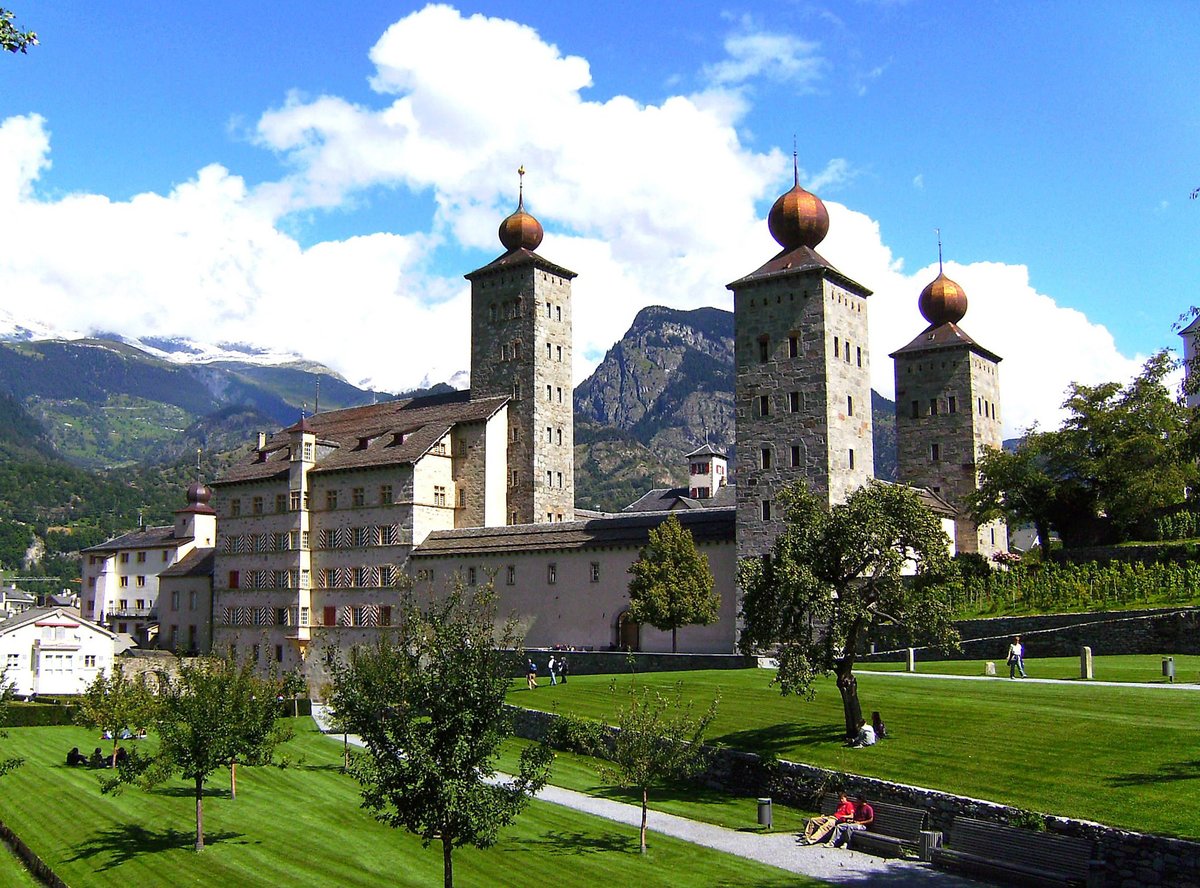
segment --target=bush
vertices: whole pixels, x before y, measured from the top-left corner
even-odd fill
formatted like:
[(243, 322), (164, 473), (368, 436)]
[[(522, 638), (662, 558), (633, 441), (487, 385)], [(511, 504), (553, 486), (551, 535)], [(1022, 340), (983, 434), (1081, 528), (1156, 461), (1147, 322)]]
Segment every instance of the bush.
[(7, 709), (6, 726), (11, 727), (37, 727), (71, 725), (75, 723), (76, 706), (66, 705), (48, 705), (40, 703), (9, 703)]

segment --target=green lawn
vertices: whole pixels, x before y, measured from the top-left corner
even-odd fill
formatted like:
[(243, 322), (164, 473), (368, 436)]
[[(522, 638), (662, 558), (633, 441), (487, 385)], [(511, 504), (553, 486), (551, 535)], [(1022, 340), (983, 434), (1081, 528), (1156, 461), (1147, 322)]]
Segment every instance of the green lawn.
[(0, 884), (8, 888), (38, 888), (41, 884), (24, 866), (20, 859), (16, 855), (6, 844), (0, 841)]
[[(766, 829), (757, 825), (757, 798), (732, 795), (696, 786), (675, 786), (650, 791), (649, 809), (738, 830), (759, 832)], [(551, 784), (595, 796), (637, 805), (641, 803), (640, 791), (612, 786), (600, 775), (594, 758), (558, 751), (555, 755)], [(799, 831), (814, 813), (776, 803), (773, 807), (773, 832)], [(513, 773), (516, 767), (520, 749), (530, 742), (513, 738), (506, 743), (499, 766), (500, 770)]]
[[(934, 788), (1039, 811), (1190, 838), (1200, 838), (1200, 756), (1195, 725), (1200, 722), (1200, 692), (1087, 685), (1044, 685), (1003, 680), (985, 682), (927, 679), (913, 680), (863, 673), (858, 678), (863, 710), (881, 710), (892, 737), (870, 749), (854, 750), (841, 745), (842, 704), (831, 680), (819, 682), (814, 701), (782, 696), (769, 683), (773, 673), (763, 670), (644, 674), (637, 681), (667, 687), (681, 680), (686, 696), (704, 704), (716, 694), (722, 698), (709, 738), (724, 745), (825, 767)], [(616, 702), (608, 692), (609, 676), (572, 676), (569, 684), (528, 691), (515, 681), (508, 700), (515, 704), (610, 721)]]
[[(62, 760), (71, 746), (89, 749), (96, 744), (94, 731), (71, 727), (9, 729), (4, 752), (25, 757), (27, 763), (0, 783), (0, 816), (71, 886), (173, 885), (178, 886), (320, 886), (436, 885), (441, 881), (441, 845), (425, 849), (405, 831), (386, 828), (360, 809), (357, 785), (340, 771), (341, 745), (316, 733), (308, 720), (296, 721), (298, 735), (283, 750), (294, 762), (289, 768), (241, 768), (236, 802), (228, 797), (228, 775), (217, 776), (206, 798), (204, 814), (209, 845), (200, 855), (193, 852), (194, 806), (189, 787), (178, 781), (149, 794), (133, 787), (117, 797), (100, 795), (96, 772), (66, 768)], [(798, 876), (653, 834), (648, 855), (639, 855), (637, 830), (555, 806), (534, 802), (492, 850), (459, 849), (454, 853), (456, 882), (460, 886), (535, 885), (629, 882), (644, 886), (783, 886), (820, 884)]]
[[(1093, 658), (1094, 680), (1101, 681), (1140, 683), (1168, 683), (1161, 673), (1162, 656), (1154, 655), (1123, 655)], [(1029, 677), (1081, 681), (1079, 656), (1053, 658), (1026, 659), (1025, 666)], [(986, 659), (949, 661), (923, 661), (918, 658), (915, 664), (917, 673), (959, 675), (984, 675)], [(1200, 655), (1175, 655), (1176, 683), (1200, 683)], [(856, 666), (857, 671), (904, 671), (905, 663), (866, 663)], [(996, 665), (997, 674), (1007, 678), (1008, 670), (1004, 657), (990, 658)]]

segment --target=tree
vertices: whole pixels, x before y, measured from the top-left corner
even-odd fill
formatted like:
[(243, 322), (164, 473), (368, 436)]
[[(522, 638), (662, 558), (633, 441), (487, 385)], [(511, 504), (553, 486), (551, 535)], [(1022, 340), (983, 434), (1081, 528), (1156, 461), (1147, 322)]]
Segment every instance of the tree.
[[(950, 571), (949, 542), (938, 521), (909, 488), (875, 481), (855, 491), (845, 502), (830, 509), (801, 482), (786, 488), (780, 497), (786, 521), (769, 557), (742, 559), (738, 569), (744, 627), (739, 643), (745, 652), (778, 646), (779, 669), (775, 680), (784, 694), (799, 693), (811, 698), (816, 677), (834, 672), (842, 699), (847, 738), (855, 735), (861, 714), (853, 668), (857, 646), (867, 628), (877, 620), (893, 620), (911, 640), (945, 647), (956, 645), (948, 593), (942, 584)], [(915, 567), (915, 576), (904, 575)]]
[[(635, 787), (641, 794), (640, 851), (645, 854), (649, 789), (675, 781), (686, 779), (703, 770), (708, 760), (708, 751), (703, 744), (703, 735), (715, 717), (717, 704), (715, 699), (703, 714), (695, 715), (691, 702), (683, 702), (681, 685), (677, 684), (673, 695), (667, 696), (655, 690), (633, 684), (628, 689), (628, 701), (620, 713), (615, 734), (607, 751), (597, 750), (609, 760), (598, 767), (602, 775), (620, 785)], [(620, 693), (615, 683), (611, 689), (614, 694)]]
[(1010, 522), (1033, 521), (1047, 554), (1050, 527), (1057, 531), (1067, 547), (1131, 539), (1147, 531), (1157, 513), (1183, 502), (1188, 492), (1200, 479), (1195, 461), (1200, 453), (1200, 425), (1195, 420), (1195, 412), (1171, 392), (1166, 382), (1177, 366), (1167, 351), (1162, 350), (1147, 361), (1139, 375), (1125, 385), (1113, 381), (1096, 385), (1071, 384), (1063, 406), (1069, 413), (1061, 429), (1050, 432), (1029, 431), (1013, 453), (988, 452), (979, 460), (980, 488), (967, 502), (976, 520), (1005, 515)]
[(14, 21), (14, 13), (0, 6), (0, 49), (14, 53), (18, 52), (26, 53), (29, 46), (38, 44), (38, 39), (36, 33), (31, 31), (21, 31)]
[(109, 672), (100, 672), (79, 699), (76, 720), (79, 724), (97, 729), (112, 739), (111, 763), (115, 767), (122, 734), (127, 731), (135, 732), (147, 728), (153, 720), (153, 699), (144, 674), (133, 677), (126, 674), (123, 664), (117, 661)]
[[(0, 726), (8, 723), (8, 707), (13, 695), (13, 685), (7, 678), (5, 668), (4, 672), (0, 672)], [(0, 759), (0, 776), (5, 775), (23, 764), (23, 759), (16, 757), (11, 757), (6, 759)], [(0, 728), (0, 739), (8, 738), (7, 732)]]
[(497, 624), (495, 595), (489, 583), (468, 596), (460, 581), (441, 599), (420, 607), (410, 592), (404, 597), (401, 626), (372, 646), (353, 649), (348, 661), (335, 664), (331, 702), (337, 722), (360, 736), (368, 752), (353, 756), (348, 769), (360, 784), (363, 804), (380, 822), (417, 834), (426, 847), (436, 838), (442, 845), (444, 886), (453, 886), (452, 850), (465, 845), (487, 848), (496, 842), (499, 830), (513, 821), (532, 795), (545, 785), (552, 753), (542, 744), (524, 749), (515, 779), (509, 784), (492, 783), (501, 742), (513, 732), (504, 705), (518, 641), (513, 620)]
[(274, 730), (279, 682), (255, 676), (253, 665), (212, 657), (179, 661), (174, 670), (160, 669), (156, 674), (158, 688), (151, 707), (153, 726), (159, 738), (158, 751), (148, 758), (131, 754), (120, 767), (115, 778), (104, 786), (105, 791), (116, 791), (122, 784), (136, 781), (148, 789), (176, 774), (193, 782), (196, 807), (195, 851), (204, 849), (203, 800), (204, 784), (213, 773), (236, 761), (266, 763), (276, 745), (286, 739), (287, 733)]
[(670, 630), (672, 634), (672, 653), (677, 652), (677, 631), (680, 626), (697, 624), (708, 625), (719, 619), (720, 595), (713, 590), (714, 582), (707, 558), (698, 552), (691, 532), (682, 526), (675, 515), (671, 515), (658, 527), (650, 531), (649, 541), (628, 571), (634, 576), (629, 585), (630, 603), (630, 617), (640, 623), (647, 623), (662, 631)]

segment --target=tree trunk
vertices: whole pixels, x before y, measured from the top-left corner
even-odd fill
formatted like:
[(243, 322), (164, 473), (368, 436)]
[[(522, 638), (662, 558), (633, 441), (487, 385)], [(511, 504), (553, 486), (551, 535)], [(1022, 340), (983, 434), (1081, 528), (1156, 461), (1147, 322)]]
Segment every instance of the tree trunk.
[(672, 653), (677, 653), (677, 627), (672, 627)]
[(852, 739), (857, 735), (859, 722), (862, 721), (862, 712), (857, 693), (857, 681), (853, 673), (853, 661), (848, 658), (838, 662), (836, 667), (837, 685), (842, 698), (847, 739)]
[(236, 800), (237, 794), (237, 761), (230, 761), (231, 781), (231, 800)]
[(117, 766), (117, 754), (119, 747), (118, 733), (114, 730), (113, 751), (111, 756), (110, 767), (115, 769)]
[(453, 888), (452, 842), (444, 833), (442, 837), (443, 853), (443, 863), (444, 879), (443, 877), (444, 888)]
[(1050, 531), (1048, 523), (1035, 521), (1035, 529), (1038, 534), (1039, 542), (1043, 557), (1043, 561), (1049, 563), (1051, 556)]
[(642, 805), (640, 835), (640, 851), (642, 854), (646, 853), (646, 837), (647, 823), (648, 801), (648, 787), (642, 787)]
[(200, 851), (204, 849), (203, 816), (202, 804), (203, 784), (203, 780), (198, 775), (195, 779), (196, 821), (196, 827), (195, 850)]

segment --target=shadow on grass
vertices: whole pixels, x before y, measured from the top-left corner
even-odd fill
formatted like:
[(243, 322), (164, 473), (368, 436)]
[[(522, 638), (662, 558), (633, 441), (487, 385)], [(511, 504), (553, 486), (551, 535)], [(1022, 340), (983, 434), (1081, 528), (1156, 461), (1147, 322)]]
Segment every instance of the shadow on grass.
[(794, 723), (781, 723), (765, 727), (732, 732), (711, 740), (737, 750), (778, 755), (797, 747), (812, 746), (823, 744), (840, 744), (844, 739), (843, 727), (829, 724), (815, 725), (802, 725)]
[[(164, 787), (157, 787), (147, 790), (152, 794), (174, 798), (195, 798), (195, 791), (193, 786), (168, 786)], [(202, 798), (207, 799), (214, 798), (231, 799), (231, 791), (227, 788), (214, 787), (206, 785), (203, 790)]]
[[(86, 860), (105, 861), (96, 867), (97, 871), (103, 871), (120, 866), (144, 854), (153, 854), (177, 849), (194, 850), (195, 832), (172, 829), (161, 830), (149, 829), (139, 824), (115, 824), (101, 830), (74, 847), (74, 855), (68, 859), (72, 862)], [(205, 833), (205, 844), (209, 845), (241, 838), (244, 834), (228, 831)]]
[(1200, 761), (1166, 763), (1162, 765), (1153, 773), (1138, 773), (1119, 775), (1106, 778), (1105, 782), (1109, 785), (1122, 787), (1139, 786), (1161, 783), (1168, 783), (1189, 780), (1200, 780)]
[(624, 833), (615, 832), (602, 835), (590, 834), (580, 832), (550, 831), (537, 838), (519, 840), (517, 844), (545, 853), (557, 855), (591, 854), (598, 853), (638, 853), (640, 846), (636, 827), (631, 827), (634, 831), (632, 837)]

